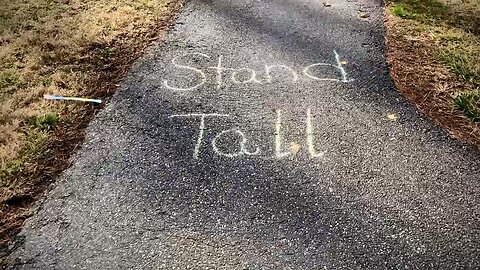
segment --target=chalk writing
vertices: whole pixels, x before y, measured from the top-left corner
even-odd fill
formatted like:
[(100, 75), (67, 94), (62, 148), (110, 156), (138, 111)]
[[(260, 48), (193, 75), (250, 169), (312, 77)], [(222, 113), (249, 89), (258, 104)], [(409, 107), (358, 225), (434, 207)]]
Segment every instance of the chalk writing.
[(218, 90), (222, 87), (223, 81), (223, 72), (228, 70), (222, 67), (222, 61), (223, 57), (221, 54), (218, 58), (218, 63), (216, 67), (209, 67), (207, 68), (214, 69), (215, 69), (217, 74), (216, 79), (217, 86), (217, 90)]
[[(212, 147), (215, 152), (219, 155), (232, 158), (244, 155), (256, 155), (260, 154), (260, 148), (259, 150), (258, 146), (254, 152), (249, 152), (246, 148), (245, 144), (246, 146), (247, 140), (245, 134), (241, 131), (237, 129), (232, 129), (228, 130), (225, 130), (220, 133), (213, 139), (212, 143)], [(217, 140), (223, 136), (229, 133), (234, 133), (238, 134), (242, 138), (240, 142), (240, 150), (236, 153), (226, 153), (220, 150), (217, 146)]]
[(203, 139), (205, 127), (205, 118), (210, 117), (228, 117), (228, 115), (224, 114), (218, 114), (214, 113), (206, 114), (203, 113), (199, 114), (193, 114), (175, 115), (171, 115), (170, 118), (175, 117), (199, 117), (200, 119), (199, 133), (196, 142), (194, 150), (193, 157), (194, 159), (198, 159)]
[[(242, 68), (235, 70), (232, 74), (231, 79), (235, 84), (250, 83), (252, 82), (257, 83), (261, 83), (261, 81), (258, 81), (256, 78), (256, 74), (254, 70), (247, 68)], [(248, 71), (246, 72), (249, 73), (249, 78), (245, 80), (241, 80), (241, 81), (237, 79), (237, 75), (244, 71)]]
[(275, 127), (275, 157), (277, 158), (281, 158), (286, 157), (291, 153), (289, 152), (283, 152), (282, 149), (282, 144), (281, 129), (282, 125), (281, 118), (281, 110), (277, 110), (277, 119)]
[[(227, 83), (264, 85), (272, 82), (281, 75), (286, 76), (287, 81), (295, 83), (302, 79), (317, 81), (329, 81), (347, 83), (354, 80), (349, 78), (345, 67), (346, 61), (342, 61), (339, 55), (335, 49), (333, 52), (335, 63), (316, 63), (305, 66), (301, 72), (297, 72), (294, 68), (283, 64), (265, 64), (263, 73), (260, 77), (255, 70), (247, 67), (231, 68), (224, 65), (225, 56), (219, 55), (214, 66), (200, 67), (194, 67), (184, 63), (201, 58), (209, 63), (213, 61), (212, 57), (203, 53), (189, 53), (172, 59), (170, 63), (174, 66), (176, 74), (189, 74), (187, 81), (191, 85), (176, 85), (166, 78), (163, 82), (164, 87), (173, 91), (194, 91), (207, 84), (213, 69), (215, 80), (210, 84), (215, 84), (217, 90), (221, 90)], [(276, 110), (276, 118), (272, 154), (268, 158), (281, 159), (288, 157), (295, 159), (301, 148), (307, 150), (310, 158), (322, 158), (327, 152), (316, 149), (315, 144), (314, 128), (312, 122), (312, 116), (311, 109), (306, 109), (305, 148), (296, 142), (291, 142), (289, 148), (284, 146), (282, 131), (282, 110)], [(243, 156), (258, 156), (264, 151), (258, 146), (247, 146), (248, 141), (244, 132), (237, 128), (231, 128), (217, 133), (211, 141), (212, 150), (216, 155), (229, 158), (235, 158)], [(206, 128), (206, 118), (228, 117), (228, 114), (208, 113), (192, 113), (190, 114), (179, 114), (171, 115), (170, 118), (190, 118), (199, 119), (198, 134), (195, 139), (193, 154), (193, 159), (200, 159)], [(232, 137), (236, 137), (236, 142), (239, 146), (238, 150), (230, 152), (218, 146), (223, 142), (225, 146)], [(327, 75), (320, 73), (325, 67), (334, 72)]]
[[(190, 70), (194, 72), (199, 76), (201, 77), (201, 82), (191, 87), (184, 88), (171, 86), (169, 85), (168, 80), (164, 80), (164, 85), (169, 89), (176, 91), (189, 91), (194, 90), (206, 83), (206, 77), (205, 73), (201, 70), (196, 68), (184, 65), (181, 65), (177, 63), (177, 58), (173, 58), (171, 62), (176, 67), (182, 69)], [(185, 56), (192, 55), (196, 55), (201, 56), (205, 58), (210, 58), (208, 55), (200, 53), (189, 53)]]
[(313, 127), (311, 121), (311, 110), (309, 109), (307, 109), (307, 118), (306, 122), (307, 122), (306, 128), (307, 138), (308, 150), (312, 158), (320, 157), (324, 156), (325, 152), (321, 152), (317, 153), (314, 146), (314, 142)]
[(292, 75), (292, 80), (293, 82), (297, 82), (299, 77), (296, 71), (290, 67), (286, 66), (287, 65), (276, 64), (274, 65), (265, 65), (266, 81), (267, 83), (271, 83), (273, 78), (272, 77), (271, 73), (274, 68), (278, 70), (279, 69), (281, 69), (289, 71)]
[[(335, 59), (337, 63), (337, 66), (331, 64), (323, 63), (316, 63), (306, 67), (303, 71), (304, 74), (308, 77), (314, 80), (323, 81), (332, 81), (349, 82), (354, 80), (348, 79), (347, 78), (347, 74), (345, 70), (338, 54), (334, 49), (334, 51)], [(339, 70), (342, 76), (342, 79), (328, 78), (319, 78), (311, 74), (311, 69), (317, 66), (329, 66), (335, 68)]]
[(354, 80), (352, 79), (347, 79), (347, 74), (344, 68), (341, 59), (340, 61), (340, 57), (336, 51), (335, 50), (333, 51), (334, 53), (337, 64), (337, 67), (340, 71), (342, 75), (342, 82), (349, 82)]
[[(216, 89), (219, 90), (229, 81), (224, 78), (230, 72), (230, 81), (235, 84), (263, 84), (272, 83), (274, 77), (271, 75), (277, 72), (282, 72), (281, 74), (287, 74), (290, 82), (295, 83), (299, 81), (300, 75), (293, 68), (283, 64), (265, 64), (264, 69), (264, 75), (260, 80), (256, 71), (250, 68), (242, 67), (237, 68), (225, 67), (223, 64), (224, 56), (218, 56), (216, 65), (206, 67), (206, 70), (199, 67), (194, 67), (184, 64), (179, 64), (179, 59), (199, 57), (210, 60), (212, 59), (209, 55), (201, 53), (188, 53), (180, 57), (172, 59), (171, 63), (176, 69), (191, 72), (192, 78), (188, 78), (188, 81), (198, 82), (195, 85), (186, 87), (173, 86), (168, 80), (164, 80), (163, 85), (168, 89), (175, 91), (192, 91), (199, 88), (208, 82), (207, 70), (215, 70), (215, 79)], [(335, 64), (325, 63), (315, 63), (304, 67), (301, 74), (308, 79), (316, 81), (329, 81), (346, 83), (354, 80), (349, 78), (338, 53), (334, 50), (333, 52), (335, 60)], [(325, 75), (319, 74), (318, 69), (315, 73), (315, 67), (327, 67), (335, 71), (341, 77), (325, 77)]]
[[(248, 141), (244, 132), (237, 128), (231, 128), (233, 129), (224, 130), (215, 135), (214, 139), (210, 142), (214, 153), (220, 156), (231, 158), (234, 158), (244, 156), (257, 156), (261, 154), (261, 148), (256, 146), (254, 151), (248, 151), (247, 146)], [(299, 144), (291, 142), (289, 151), (283, 150), (283, 145), (281, 133), (282, 124), (281, 111), (277, 109), (277, 117), (275, 125), (274, 144), (274, 153), (273, 158), (278, 159), (282, 159), (289, 156), (293, 159), (297, 154), (301, 148)], [(228, 117), (228, 114), (206, 113), (198, 113), (196, 114), (187, 114), (171, 115), (170, 118), (180, 117), (189, 118), (199, 118), (200, 120), (198, 136), (197, 136), (193, 153), (193, 159), (199, 159), (205, 131), (205, 119), (208, 117)], [(317, 152), (314, 143), (314, 131), (312, 123), (311, 109), (307, 109), (306, 114), (306, 144), (310, 158), (319, 158), (324, 156), (326, 152)], [(218, 146), (218, 142), (227, 140), (229, 136), (228, 135), (240, 136), (239, 148), (236, 152), (230, 153), (220, 149)]]

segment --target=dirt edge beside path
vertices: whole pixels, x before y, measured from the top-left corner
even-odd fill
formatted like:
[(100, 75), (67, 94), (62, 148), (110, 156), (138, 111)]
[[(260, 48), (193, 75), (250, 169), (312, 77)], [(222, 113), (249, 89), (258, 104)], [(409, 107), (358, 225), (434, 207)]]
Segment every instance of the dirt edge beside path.
[[(453, 137), (475, 144), (480, 145), (480, 129), (478, 125), (478, 115), (480, 103), (477, 98), (480, 88), (478, 80), (478, 65), (475, 67), (475, 52), (480, 50), (480, 38), (476, 32), (474, 26), (476, 19), (480, 19), (480, 9), (474, 6), (469, 8), (467, 1), (454, 7), (454, 3), (450, 1), (440, 1), (430, 0), (423, 3), (407, 0), (386, 1), (385, 20), (387, 55), (391, 76), (398, 90), (421, 111), (427, 115), (435, 122), (445, 127)], [(453, 23), (462, 20), (461, 24)]]

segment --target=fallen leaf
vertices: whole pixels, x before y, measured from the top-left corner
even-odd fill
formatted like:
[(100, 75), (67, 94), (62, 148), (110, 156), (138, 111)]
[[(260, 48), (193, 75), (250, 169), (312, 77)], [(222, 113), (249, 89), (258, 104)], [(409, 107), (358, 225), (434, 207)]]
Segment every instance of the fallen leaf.
[(397, 121), (399, 117), (395, 114), (393, 113), (389, 113), (388, 115), (387, 113), (387, 118), (392, 121)]
[(298, 153), (300, 149), (300, 145), (296, 143), (292, 142), (290, 146), (290, 148), (292, 155), (292, 159), (295, 158)]
[(358, 16), (360, 16), (358, 17), (364, 20), (369, 20), (367, 19), (371, 16), (367, 13), (363, 12), (359, 12)]

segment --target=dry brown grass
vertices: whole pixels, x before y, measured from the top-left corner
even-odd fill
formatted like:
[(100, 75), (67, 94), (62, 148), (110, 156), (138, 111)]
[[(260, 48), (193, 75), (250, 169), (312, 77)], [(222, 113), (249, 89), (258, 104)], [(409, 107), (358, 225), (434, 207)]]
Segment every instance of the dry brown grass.
[[(397, 87), (412, 103), (438, 123), (446, 127), (455, 137), (475, 143), (480, 144), (480, 128), (473, 117), (464, 111), (456, 104), (457, 98), (467, 94), (475, 93), (480, 90), (480, 3), (476, 1), (460, 0), (449, 1), (445, 0), (441, 2), (434, 0), (393, 0), (388, 2), (386, 17), (387, 58), (391, 66), (391, 73)], [(479, 104), (467, 104), (473, 107)]]
[(0, 0), (0, 244), (8, 243), (11, 235), (17, 232), (24, 219), (29, 213), (29, 206), (56, 174), (67, 166), (69, 156), (83, 136), (82, 131), (97, 108), (90, 104), (84, 104), (46, 101), (42, 97), (45, 93), (70, 96), (91, 96), (102, 98), (114, 92), (116, 86), (134, 59), (138, 57), (148, 43), (163, 33), (182, 1), (176, 0)]
[(129, 46), (138, 46), (138, 36), (144, 35), (156, 27), (157, 20), (168, 12), (168, 1), (138, 0), (93, 1), (71, 0), (22, 0), (18, 1), (0, 0), (0, 87), (0, 129), (4, 132), (0, 132), (0, 177), (5, 176), (5, 171), (11, 161), (17, 158), (25, 144), (25, 123), (27, 119), (49, 113), (60, 113), (68, 105), (46, 101), (41, 98), (44, 93), (78, 96), (88, 94), (88, 79), (93, 71), (91, 66), (92, 58), (107, 60), (115, 56), (115, 45), (125, 42)]

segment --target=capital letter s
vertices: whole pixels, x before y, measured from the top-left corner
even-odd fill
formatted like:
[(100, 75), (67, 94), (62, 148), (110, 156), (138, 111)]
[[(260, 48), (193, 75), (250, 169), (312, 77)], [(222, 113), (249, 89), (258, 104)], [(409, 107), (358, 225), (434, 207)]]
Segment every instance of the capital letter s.
[[(169, 85), (168, 80), (164, 80), (163, 85), (167, 88), (171, 90), (178, 91), (189, 91), (194, 90), (198, 88), (203, 85), (206, 81), (206, 76), (205, 74), (202, 70), (189, 66), (177, 64), (177, 58), (173, 58), (172, 60), (172, 64), (176, 67), (183, 69), (189, 70), (194, 72), (201, 78), (201, 82), (191, 87), (186, 88), (182, 88)], [(208, 55), (200, 53), (189, 53), (184, 56), (193, 55), (197, 55), (206, 58), (211, 59)]]

